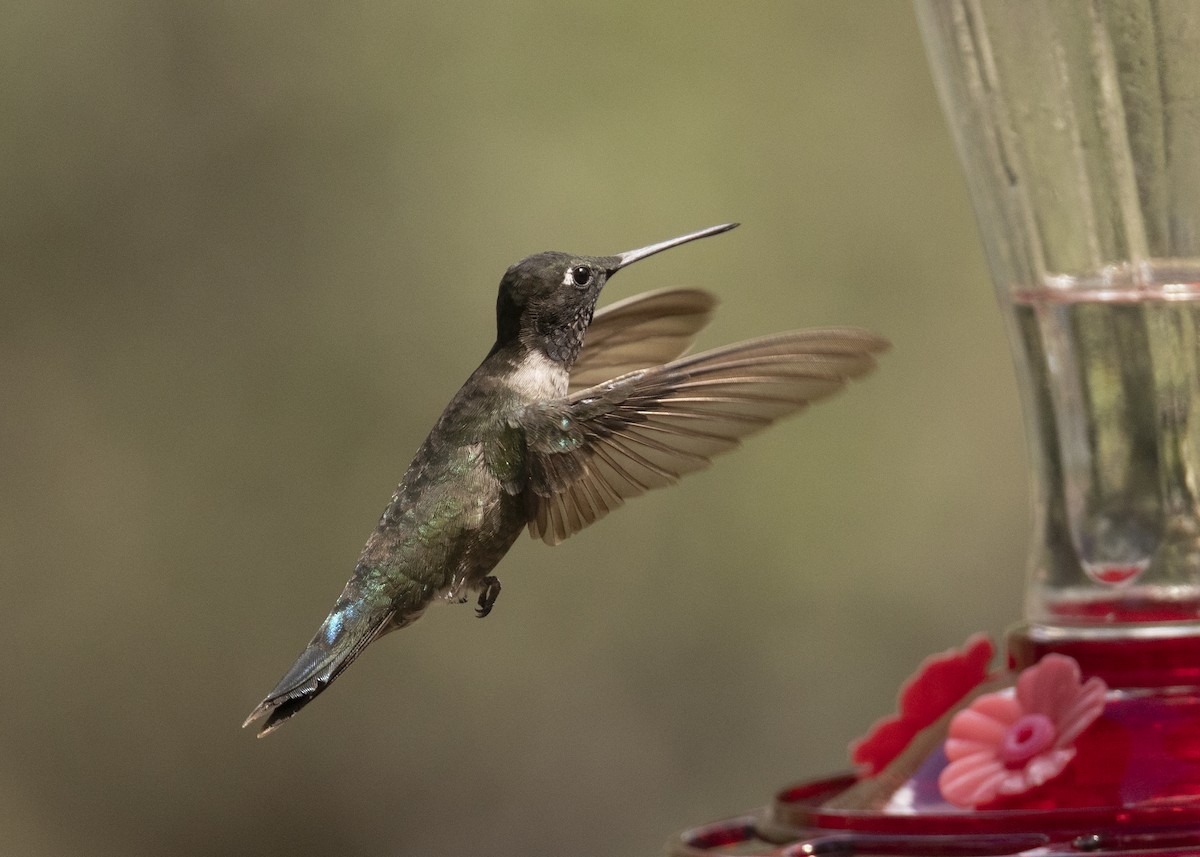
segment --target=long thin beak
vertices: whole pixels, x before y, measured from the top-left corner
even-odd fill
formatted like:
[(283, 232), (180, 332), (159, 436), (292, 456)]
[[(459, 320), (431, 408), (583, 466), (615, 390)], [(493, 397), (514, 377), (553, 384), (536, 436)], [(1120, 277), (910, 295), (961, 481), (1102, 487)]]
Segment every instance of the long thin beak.
[(670, 239), (638, 249), (624, 252), (611, 257), (616, 260), (616, 264), (608, 269), (610, 275), (616, 271), (642, 259), (667, 249), (681, 245), (692, 241), (726, 232), (738, 226), (738, 223), (729, 223), (707, 228), (693, 233)]

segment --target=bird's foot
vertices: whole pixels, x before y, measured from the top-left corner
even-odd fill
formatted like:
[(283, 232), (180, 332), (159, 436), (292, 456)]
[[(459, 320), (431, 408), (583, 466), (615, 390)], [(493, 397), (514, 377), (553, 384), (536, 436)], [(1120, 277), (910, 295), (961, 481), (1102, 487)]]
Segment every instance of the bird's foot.
[(476, 613), (478, 618), (484, 618), (490, 613), (497, 599), (501, 589), (501, 585), (497, 577), (492, 576), (488, 576), (483, 578), (481, 582), (482, 588), (480, 592)]

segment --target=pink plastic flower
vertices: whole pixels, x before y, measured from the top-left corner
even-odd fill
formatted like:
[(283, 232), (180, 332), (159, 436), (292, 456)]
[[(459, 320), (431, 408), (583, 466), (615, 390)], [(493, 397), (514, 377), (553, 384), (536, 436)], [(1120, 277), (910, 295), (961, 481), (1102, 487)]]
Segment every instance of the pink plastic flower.
[(1074, 740), (1102, 713), (1107, 687), (1097, 676), (1081, 683), (1080, 669), (1075, 659), (1051, 653), (1019, 675), (1015, 688), (980, 696), (952, 718), (944, 750), (950, 763), (939, 776), (940, 793), (949, 803), (962, 807), (977, 807), (1001, 796), (1021, 794), (1058, 776), (1075, 755)]
[(850, 753), (854, 763), (865, 768), (867, 774), (875, 774), (887, 766), (908, 744), (916, 734), (936, 721), (957, 702), (985, 679), (994, 651), (992, 643), (984, 634), (978, 633), (969, 638), (960, 650), (952, 649), (926, 658), (918, 668), (917, 672), (902, 685), (899, 695), (897, 713), (877, 721), (867, 735), (850, 745)]

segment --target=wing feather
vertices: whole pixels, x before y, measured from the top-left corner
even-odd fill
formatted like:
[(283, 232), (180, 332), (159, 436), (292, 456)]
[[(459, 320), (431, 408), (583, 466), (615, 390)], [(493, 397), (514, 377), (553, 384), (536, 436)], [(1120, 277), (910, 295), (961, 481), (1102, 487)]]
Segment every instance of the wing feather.
[[(835, 328), (787, 333), (736, 344), (646, 368), (570, 393), (562, 399), (533, 406), (524, 420), (531, 463), (528, 495), (530, 534), (553, 545), (604, 516), (630, 498), (673, 483), (683, 476), (707, 466), (713, 456), (737, 447), (741, 439), (828, 396), (874, 368), (874, 355), (887, 350), (888, 342), (877, 335), (855, 328)], [(605, 331), (600, 350), (620, 336), (619, 330)]]

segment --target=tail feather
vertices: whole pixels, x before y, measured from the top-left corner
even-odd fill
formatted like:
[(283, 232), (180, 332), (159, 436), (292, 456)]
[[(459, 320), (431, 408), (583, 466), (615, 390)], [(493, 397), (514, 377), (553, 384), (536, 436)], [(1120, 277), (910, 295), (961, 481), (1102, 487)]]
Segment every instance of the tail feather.
[(266, 716), (257, 736), (262, 737), (274, 730), (315, 698), (372, 642), (390, 628), (395, 612), (389, 609), (369, 613), (362, 602), (347, 602), (343, 597), (337, 604), (299, 658), (269, 694), (251, 713), (243, 724), (243, 728)]

